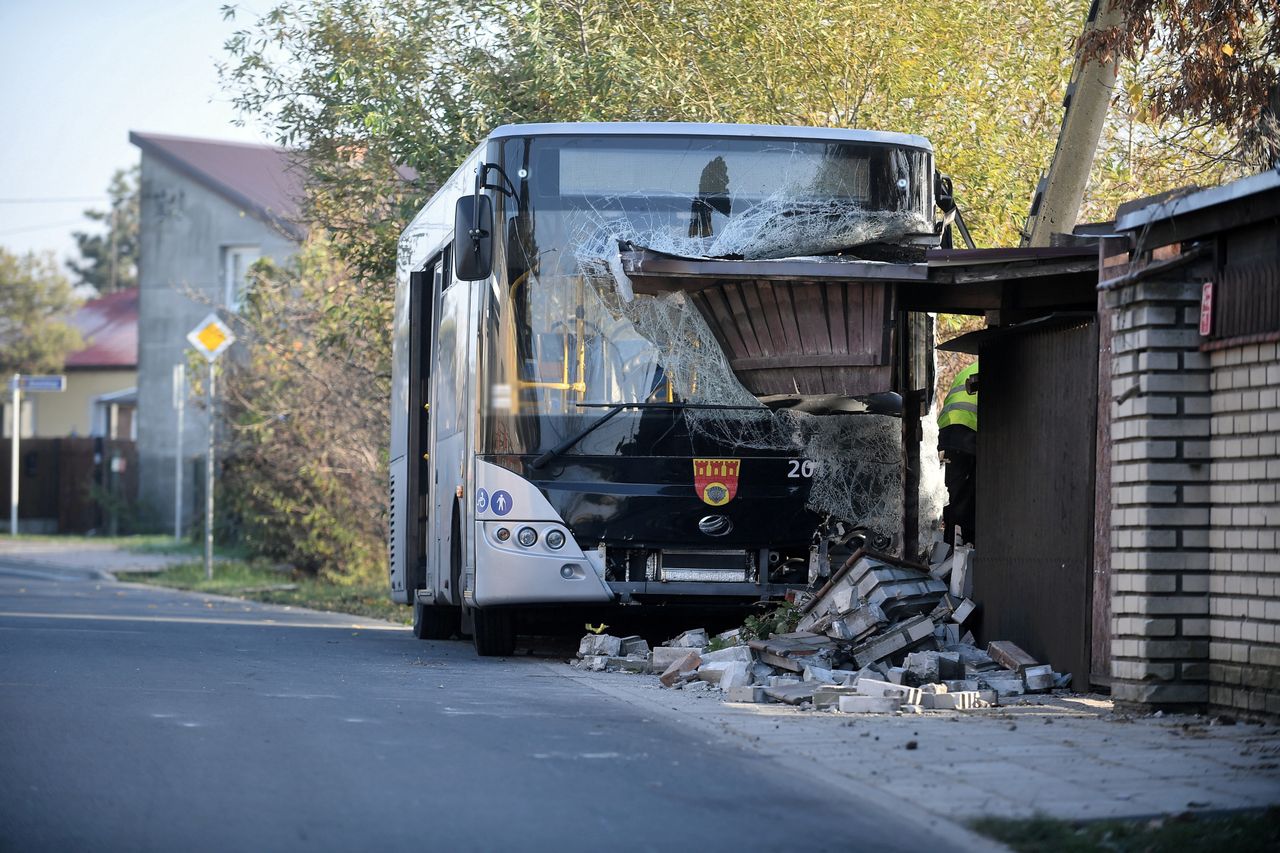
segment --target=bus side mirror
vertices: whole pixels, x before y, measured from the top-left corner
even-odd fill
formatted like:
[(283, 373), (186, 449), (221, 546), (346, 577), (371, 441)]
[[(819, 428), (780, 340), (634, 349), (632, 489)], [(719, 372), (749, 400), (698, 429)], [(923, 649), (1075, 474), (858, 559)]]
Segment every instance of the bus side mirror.
[(467, 195), (458, 199), (455, 212), (455, 235), (454, 240), (455, 276), (456, 280), (471, 281), (487, 279), (492, 270), (494, 216), (491, 199), (485, 195)]

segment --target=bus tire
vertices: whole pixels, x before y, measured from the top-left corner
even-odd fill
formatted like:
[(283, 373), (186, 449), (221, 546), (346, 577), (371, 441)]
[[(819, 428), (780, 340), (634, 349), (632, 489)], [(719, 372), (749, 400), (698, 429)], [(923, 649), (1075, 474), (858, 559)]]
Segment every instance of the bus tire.
[(422, 640), (448, 640), (458, 631), (456, 608), (425, 604), (415, 601), (413, 608), (413, 633), (416, 638)]
[(486, 609), (475, 608), (471, 612), (473, 623), (473, 641), (477, 654), (482, 657), (497, 656), (509, 656), (514, 652), (516, 640), (514, 614), (511, 610), (490, 608)]

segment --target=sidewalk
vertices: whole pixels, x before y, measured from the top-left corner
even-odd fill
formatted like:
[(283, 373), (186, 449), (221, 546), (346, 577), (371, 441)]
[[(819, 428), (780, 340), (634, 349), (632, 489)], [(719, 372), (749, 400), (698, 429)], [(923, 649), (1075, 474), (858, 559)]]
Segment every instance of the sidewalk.
[(723, 703), (717, 690), (664, 690), (653, 676), (581, 671), (566, 665), (550, 665), (582, 686), (612, 695), (683, 725), (739, 741), (743, 747), (843, 787), (898, 814), (931, 823), (965, 824), (979, 816), (1028, 817), (1039, 814), (1065, 819), (1119, 818), (1260, 807), (1280, 803), (1280, 728), (1247, 723), (1221, 724), (1199, 717), (1127, 717), (1113, 713), (1111, 700), (1099, 696), (1047, 697), (1005, 707), (965, 712), (930, 711), (920, 715), (861, 715), (806, 711), (782, 705)]
[(0, 536), (0, 563), (17, 568), (102, 578), (108, 578), (119, 572), (160, 572), (173, 565), (198, 559), (189, 555), (157, 553), (137, 553), (115, 543), (95, 543), (92, 539), (73, 537), (63, 540), (26, 540)]

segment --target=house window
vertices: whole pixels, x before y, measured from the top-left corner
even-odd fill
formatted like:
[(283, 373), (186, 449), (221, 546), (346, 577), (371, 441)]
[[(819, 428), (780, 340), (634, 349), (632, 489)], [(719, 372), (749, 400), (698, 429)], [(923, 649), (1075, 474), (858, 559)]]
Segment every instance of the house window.
[(248, 273), (250, 268), (260, 257), (259, 246), (228, 246), (223, 249), (224, 306), (233, 313), (239, 311), (247, 294), (249, 283)]

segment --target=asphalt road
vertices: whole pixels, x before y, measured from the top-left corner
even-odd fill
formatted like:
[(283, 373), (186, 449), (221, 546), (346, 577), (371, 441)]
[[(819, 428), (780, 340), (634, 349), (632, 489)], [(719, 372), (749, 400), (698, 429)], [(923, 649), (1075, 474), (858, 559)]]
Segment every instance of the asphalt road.
[(829, 784), (797, 773), (731, 740), (715, 740), (563, 677), (551, 658), (477, 659), (467, 643), (418, 641), (406, 630), (354, 626), (354, 617), (306, 612), (0, 565), (0, 849), (19, 851), (435, 850), (610, 851), (651, 850), (945, 850), (939, 840)]

